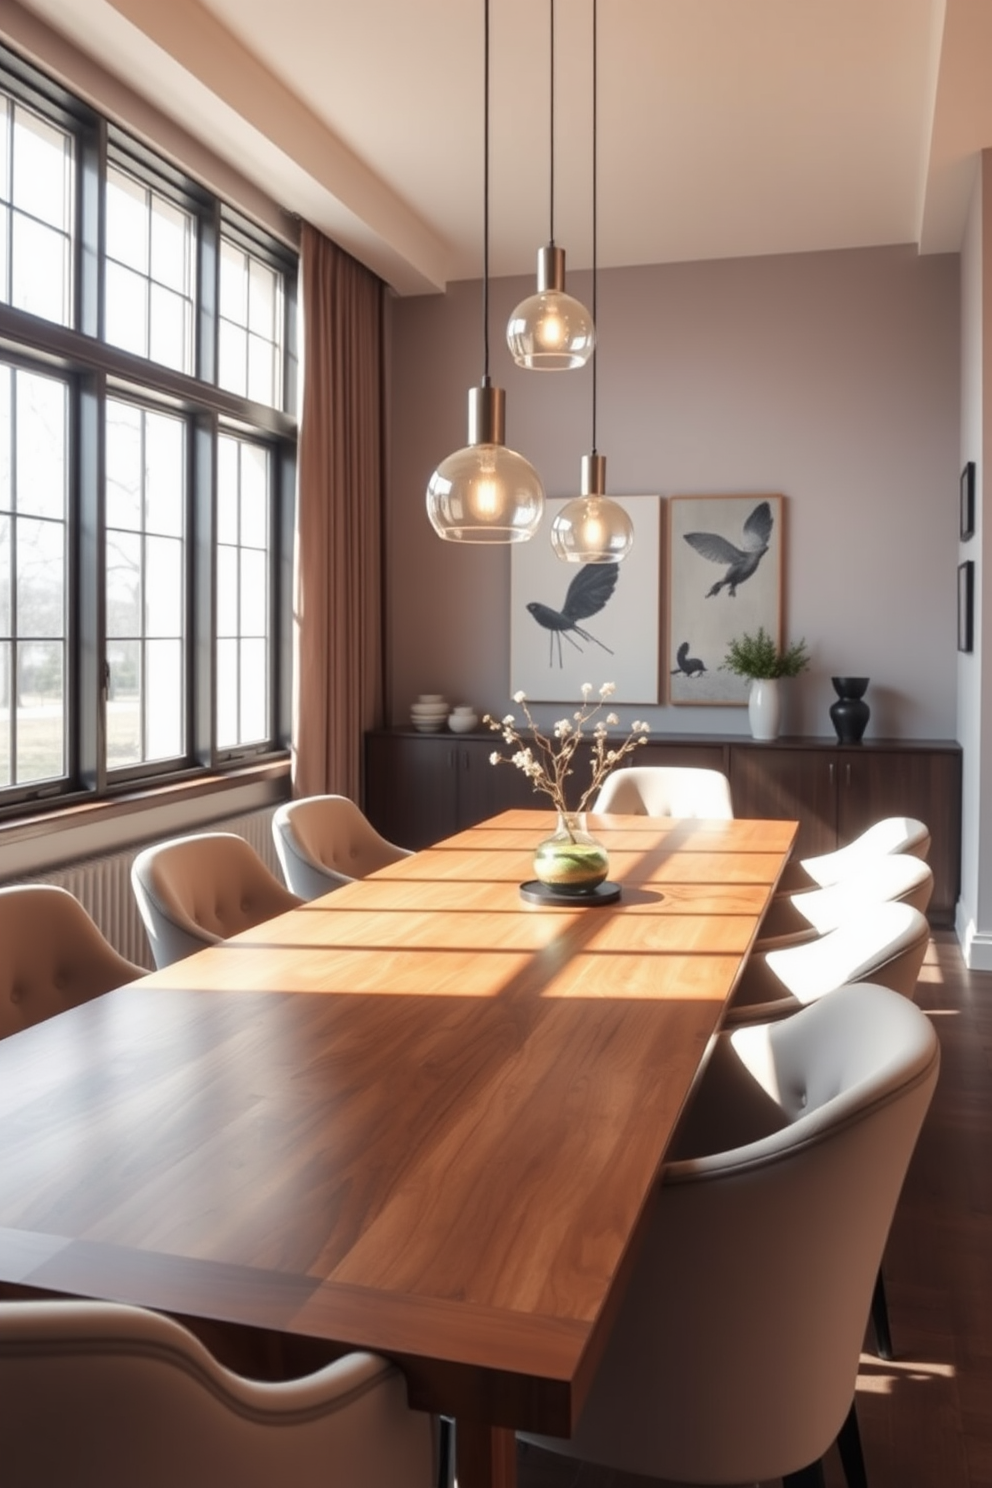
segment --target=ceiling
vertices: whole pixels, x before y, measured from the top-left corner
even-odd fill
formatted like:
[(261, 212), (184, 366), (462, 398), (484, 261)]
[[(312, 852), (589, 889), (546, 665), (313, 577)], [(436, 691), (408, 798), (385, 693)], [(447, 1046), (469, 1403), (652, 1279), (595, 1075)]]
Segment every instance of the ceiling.
[[(959, 249), (977, 152), (992, 141), (992, 0), (599, 0), (599, 262), (604, 267), (914, 242), (926, 253)], [(22, 0), (23, 4), (212, 146), (278, 201), (334, 237), (404, 294), (439, 291), (449, 280), (479, 277), (482, 238), (483, 0)], [(545, 0), (492, 0), (491, 266), (494, 274), (527, 273), (549, 232), (549, 7)], [(588, 266), (591, 256), (592, 0), (556, 0), (556, 233), (572, 268)]]

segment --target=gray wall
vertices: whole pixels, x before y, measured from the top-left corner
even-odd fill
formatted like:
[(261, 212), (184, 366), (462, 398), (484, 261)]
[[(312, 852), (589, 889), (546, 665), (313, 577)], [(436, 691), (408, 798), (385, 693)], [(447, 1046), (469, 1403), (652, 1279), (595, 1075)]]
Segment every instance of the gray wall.
[(983, 521), (984, 470), (992, 442), (992, 152), (984, 151), (976, 177), (961, 256), (961, 428), (960, 465), (971, 459), (976, 462), (976, 530), (973, 539), (959, 545), (958, 561), (973, 560), (976, 568), (974, 650), (958, 656), (958, 736), (963, 746), (962, 890), (957, 912), (957, 930), (969, 967), (992, 971), (992, 814), (986, 805), (992, 791), (992, 650), (984, 646), (985, 551), (992, 545), (992, 528)]
[[(923, 258), (907, 247), (615, 270), (599, 275), (599, 448), (608, 458), (608, 487), (613, 494), (784, 493), (786, 497), (785, 613), (787, 638), (806, 637), (814, 657), (812, 672), (788, 685), (784, 732), (830, 736), (831, 674), (870, 675), (871, 734), (945, 739), (956, 735), (956, 599), (960, 309), (957, 255)], [(441, 543), (427, 523), (423, 493), (436, 462), (466, 442), (466, 390), (481, 379), (480, 284), (460, 282), (445, 295), (396, 301), (393, 312), (387, 560), (388, 722), (402, 723), (418, 691), (442, 691), (450, 698), (503, 712), (515, 684), (509, 674), (509, 549)], [(527, 374), (512, 366), (502, 337), (507, 314), (533, 285), (520, 277), (492, 284), (492, 374), (507, 392), (507, 442), (537, 465), (550, 497), (576, 493), (580, 459), (590, 445), (591, 373)], [(642, 712), (661, 731), (748, 731), (743, 709), (662, 706)], [(575, 273), (568, 288), (589, 302), (589, 276)], [(589, 680), (603, 680), (594, 662)]]

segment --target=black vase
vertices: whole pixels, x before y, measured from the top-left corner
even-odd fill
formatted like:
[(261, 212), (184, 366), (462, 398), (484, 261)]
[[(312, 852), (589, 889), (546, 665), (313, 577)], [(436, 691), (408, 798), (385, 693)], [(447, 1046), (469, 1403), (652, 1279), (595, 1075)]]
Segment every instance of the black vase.
[(863, 697), (871, 679), (862, 677), (832, 677), (832, 683), (839, 699), (831, 705), (829, 711), (839, 742), (847, 744), (860, 742), (870, 717), (870, 709)]

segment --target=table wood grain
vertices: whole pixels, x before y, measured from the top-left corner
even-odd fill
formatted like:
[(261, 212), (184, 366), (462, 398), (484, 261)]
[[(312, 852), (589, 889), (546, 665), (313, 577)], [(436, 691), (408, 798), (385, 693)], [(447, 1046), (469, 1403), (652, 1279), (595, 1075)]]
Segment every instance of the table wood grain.
[(668, 822), (642, 818), (595, 818), (623, 896), (615, 908), (578, 910), (525, 906), (516, 889), (531, 873), (530, 850), (553, 825), (548, 813), (510, 812), (353, 885), (0, 1043), (0, 1281), (37, 1289), (135, 1302), (187, 1317), (385, 1352), (406, 1369), (413, 1404), (456, 1415), (463, 1424), (464, 1483), (513, 1483), (511, 1428), (568, 1434), (582, 1404), (637, 1244), (640, 1214), (792, 844), (793, 822)]

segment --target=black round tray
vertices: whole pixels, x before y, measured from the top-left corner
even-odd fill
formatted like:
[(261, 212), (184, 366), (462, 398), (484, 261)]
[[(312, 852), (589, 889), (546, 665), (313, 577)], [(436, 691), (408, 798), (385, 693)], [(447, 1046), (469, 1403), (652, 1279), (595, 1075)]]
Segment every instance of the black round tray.
[(519, 889), (520, 895), (526, 902), (542, 905), (550, 905), (574, 908), (579, 907), (600, 907), (617, 902), (621, 896), (621, 885), (607, 880), (591, 888), (569, 888), (547, 885), (537, 879), (521, 883)]

